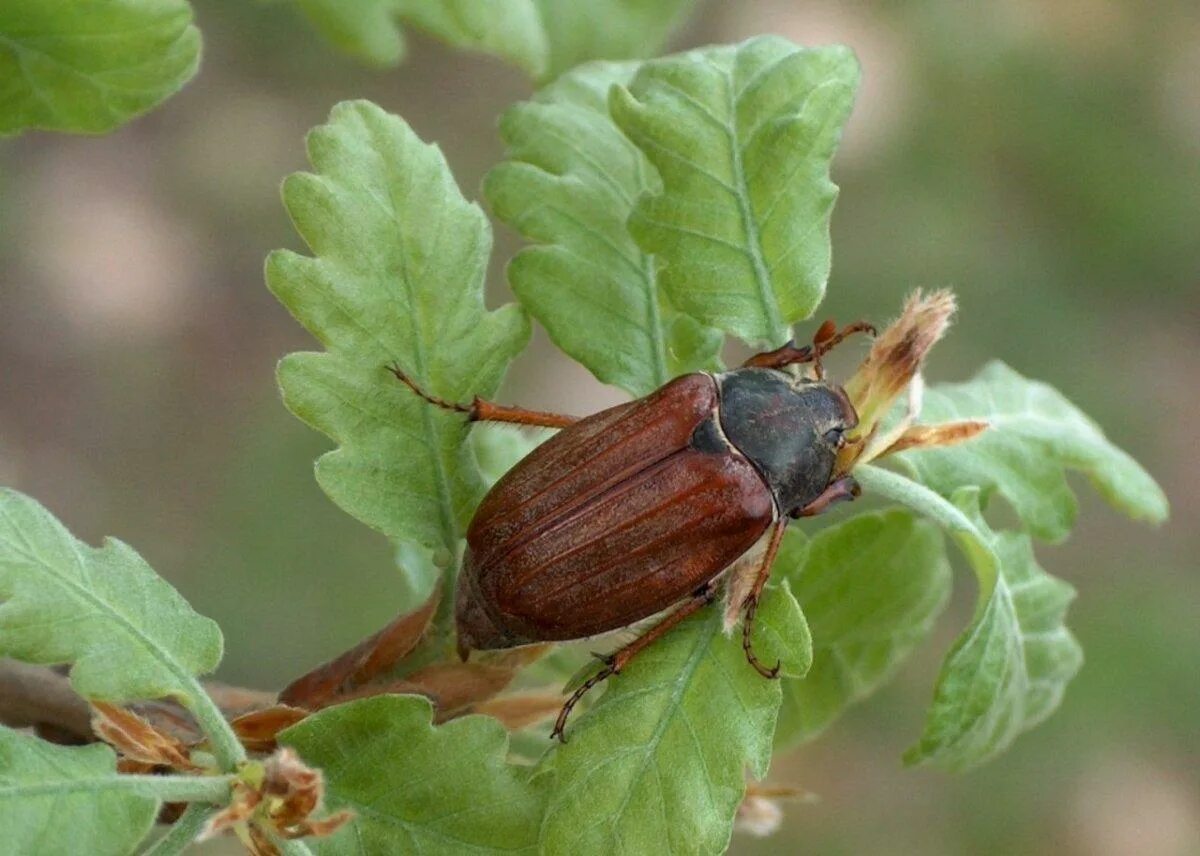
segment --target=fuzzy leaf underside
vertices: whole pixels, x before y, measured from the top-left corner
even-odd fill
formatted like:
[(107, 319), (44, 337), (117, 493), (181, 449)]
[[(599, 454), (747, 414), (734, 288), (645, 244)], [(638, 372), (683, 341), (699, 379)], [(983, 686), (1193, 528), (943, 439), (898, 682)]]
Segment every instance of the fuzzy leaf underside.
[(103, 744), (75, 747), (58, 746), (0, 726), (0, 851), (13, 854), (85, 854), (121, 856), (129, 853), (148, 834), (158, 810), (159, 800), (120, 789), (114, 750)]
[(1058, 706), (1066, 685), (1082, 665), (1081, 648), (1065, 626), (1065, 611), (1074, 593), (1070, 585), (1047, 574), (1035, 563), (1030, 536), (1022, 532), (993, 532), (981, 516), (979, 487), (961, 488), (950, 500), (900, 474), (868, 465), (855, 470), (863, 489), (902, 503), (937, 522), (952, 535), (966, 556), (978, 580), (979, 594), (974, 619), (945, 657), (921, 739), (904, 757), (910, 763), (929, 763), (951, 770), (964, 770), (994, 758), (1024, 732), (1041, 722)]
[(199, 32), (192, 24), (192, 9), (185, 0), (107, 0), (103, 2), (78, 2), (74, 0), (8, 0), (0, 6), (0, 136), (33, 129), (86, 133), (107, 132), (154, 107), (181, 88), (194, 75), (199, 63), (201, 41)]
[(776, 564), (775, 574), (790, 583), (813, 633), (813, 665), (804, 680), (786, 680), (775, 741), (777, 750), (817, 737), (851, 704), (869, 695), (891, 676), (916, 645), (927, 636), (950, 595), (950, 569), (939, 530), (904, 510), (862, 514), (816, 533), (804, 554), (793, 559), (784, 553)]
[(332, 837), (308, 842), (318, 854), (399, 853), (448, 854), (534, 853), (544, 795), (525, 769), (505, 764), (508, 736), (497, 720), (472, 715), (438, 726), (431, 725), (432, 708), (424, 697), (384, 695), (329, 708), (284, 731), (279, 741), (296, 749), (306, 762), (322, 769), (326, 784), (326, 804), (331, 810), (352, 809), (357, 817)]
[(978, 489), (964, 488), (955, 495), (954, 502), (972, 520), (982, 540), (997, 555), (999, 572), (989, 585), (982, 579), (975, 619), (950, 650), (940, 674), (922, 738), (905, 756), (909, 763), (928, 762), (957, 771), (990, 760), (1009, 746), (1018, 735), (1040, 723), (1058, 707), (1066, 686), (1082, 666), (1082, 650), (1065, 625), (1065, 612), (1075, 593), (1070, 585), (1046, 573), (1035, 561), (1031, 538), (1023, 533), (991, 531), (981, 515)]
[[(541, 768), (554, 777), (541, 837), (543, 853), (721, 853), (727, 848), (734, 814), (744, 794), (746, 771), (759, 778), (765, 776), (771, 757), (771, 739), (781, 696), (780, 681), (765, 680), (749, 666), (741, 649), (740, 629), (726, 637), (719, 608), (709, 608), (693, 616), (638, 656), (620, 675), (611, 679), (600, 701), (568, 725), (568, 742), (548, 755)], [(811, 660), (811, 640), (797, 604), (784, 585), (768, 592), (760, 609), (755, 636), (756, 653), (766, 664), (782, 658), (789, 669), (800, 674)], [(794, 650), (779, 647), (784, 639)]]
[(315, 173), (293, 174), (284, 184), (284, 201), (313, 257), (277, 250), (267, 259), (267, 283), (278, 298), (326, 348), (326, 352), (290, 354), (279, 365), (279, 380), (287, 406), (300, 418), (340, 444), (317, 462), (317, 478), (323, 488), (345, 511), (395, 539), (454, 551), (466, 524), (485, 487), (471, 446), (465, 443), (468, 426), (463, 416), (425, 403), (391, 375), (386, 366), (396, 363), (427, 391), (452, 403), (493, 394), (510, 360), (528, 342), (529, 322), (515, 304), (487, 312), (483, 302), (483, 280), (492, 239), (482, 211), (462, 197), (438, 148), (422, 143), (402, 120), (367, 102), (346, 102), (334, 107), (329, 123), (312, 131), (307, 144)]
[(577, 64), (595, 59), (622, 59), (646, 56), (656, 51), (695, 0), (590, 0), (586, 3), (566, 3), (559, 0), (323, 0), (295, 0), (312, 25), (340, 49), (368, 63), (384, 66), (397, 64), (404, 55), (405, 41), (401, 23), (412, 25), (457, 48), (487, 53), (511, 62), (536, 79), (549, 80)]
[(607, 109), (607, 94), (612, 85), (629, 83), (637, 69), (637, 63), (592, 63), (569, 72), (529, 101), (510, 108), (501, 120), (501, 134), (507, 146), (506, 161), (492, 170), (485, 181), (485, 193), (495, 214), (533, 244), (519, 252), (508, 266), (508, 279), (523, 305), (546, 329), (557, 346), (587, 367), (600, 381), (620, 386), (634, 396), (645, 395), (683, 372), (717, 368), (722, 335), (673, 309), (658, 288), (653, 259), (639, 248), (625, 226), (639, 196), (660, 186), (654, 168), (614, 125)]
[(706, 48), (645, 63), (628, 88), (614, 87), (609, 106), (616, 123), (658, 170), (663, 190), (642, 195), (628, 226), (643, 251), (655, 255), (661, 284), (674, 305), (703, 323), (725, 330), (752, 344), (778, 345), (789, 338), (790, 324), (810, 316), (823, 297), (830, 266), (829, 218), (838, 188), (829, 179), (830, 164), (860, 76), (853, 54), (843, 46), (804, 49), (778, 37), (763, 37), (737, 45)]
[(87, 698), (118, 702), (173, 696), (189, 704), (200, 691), (194, 677), (214, 670), (222, 657), (222, 635), (214, 622), (195, 613), (179, 594), (155, 573), (132, 548), (112, 538), (96, 549), (75, 539), (43, 506), (15, 491), (0, 488), (0, 655), (36, 664), (72, 663), (71, 682), (76, 691)]
[(921, 421), (932, 423), (965, 419), (985, 419), (991, 424), (987, 432), (961, 445), (910, 451), (900, 456), (917, 480), (947, 497), (960, 487), (975, 485), (1002, 495), (1012, 506), (1031, 533), (1044, 540), (1062, 541), (1074, 525), (1078, 504), (1065, 475), (1070, 469), (1084, 473), (1106, 501), (1133, 518), (1161, 524), (1169, 513), (1165, 495), (1150, 476), (1133, 458), (1110, 442), (1094, 422), (1049, 385), (1023, 377), (1001, 362), (993, 361), (966, 383), (934, 385), (926, 394)]

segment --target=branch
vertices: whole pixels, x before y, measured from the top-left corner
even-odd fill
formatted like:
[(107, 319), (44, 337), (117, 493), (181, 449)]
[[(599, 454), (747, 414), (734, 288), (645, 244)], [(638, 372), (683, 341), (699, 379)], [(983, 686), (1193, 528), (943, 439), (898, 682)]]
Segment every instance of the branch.
[[(67, 677), (51, 667), (37, 666), (0, 658), (0, 723), (15, 728), (32, 727), (47, 728), (67, 737), (88, 742), (96, 739), (91, 727), (91, 712), (88, 702), (74, 692)], [(275, 704), (275, 693), (235, 687), (215, 682), (204, 682), (203, 687), (227, 719)], [(150, 703), (154, 710), (148, 712), (153, 720), (155, 712), (172, 719), (179, 728), (195, 728), (188, 712), (173, 702), (162, 701)]]

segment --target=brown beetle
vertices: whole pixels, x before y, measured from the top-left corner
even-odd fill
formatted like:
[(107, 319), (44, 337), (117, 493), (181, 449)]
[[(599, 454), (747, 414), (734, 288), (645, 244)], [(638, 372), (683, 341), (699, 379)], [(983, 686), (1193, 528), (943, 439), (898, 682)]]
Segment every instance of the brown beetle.
[[(640, 651), (692, 613), (713, 601), (721, 576), (765, 536), (766, 550), (742, 585), (734, 585), (744, 610), (743, 647), (750, 663), (765, 677), (776, 677), (779, 665), (766, 669), (755, 656), (750, 641), (757, 604), (789, 519), (819, 514), (835, 502), (856, 497), (859, 489), (851, 477), (834, 478), (835, 461), (846, 431), (858, 425), (855, 410), (840, 386), (823, 381), (820, 357), (850, 334), (875, 329), (862, 322), (838, 331), (826, 321), (809, 347), (787, 346), (755, 356), (739, 369), (719, 374), (693, 373), (677, 378), (651, 394), (582, 419), (497, 405), (477, 398), (470, 406), (451, 404), (425, 393), (396, 366), (392, 373), (431, 404), (465, 413), (470, 420), (564, 428), (503, 475), (483, 500), (471, 522), (455, 600), (459, 653), (465, 658), (470, 649), (499, 649), (540, 642), (578, 639), (625, 627), (677, 604), (677, 608), (636, 640), (603, 659), (605, 665), (566, 701), (552, 734), (561, 738), (568, 713), (585, 692), (629, 663)], [(813, 379), (794, 368), (808, 362), (816, 366)]]

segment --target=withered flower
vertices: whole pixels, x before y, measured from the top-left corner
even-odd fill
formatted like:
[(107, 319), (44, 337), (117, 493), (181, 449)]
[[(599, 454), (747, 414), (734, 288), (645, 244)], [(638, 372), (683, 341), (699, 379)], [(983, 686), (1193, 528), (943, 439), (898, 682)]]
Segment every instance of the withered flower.
[[(917, 289), (908, 299), (899, 317), (877, 337), (867, 357), (843, 388), (859, 415), (859, 424), (847, 437), (848, 443), (839, 456), (837, 469), (841, 474), (879, 457), (906, 449), (955, 444), (974, 437), (988, 427), (987, 422), (967, 421), (931, 426), (914, 424), (920, 415), (924, 386), (921, 370), (926, 356), (947, 330), (956, 309), (955, 297), (946, 289), (926, 295)], [(904, 392), (908, 397), (905, 411), (896, 424), (884, 430), (881, 422)]]

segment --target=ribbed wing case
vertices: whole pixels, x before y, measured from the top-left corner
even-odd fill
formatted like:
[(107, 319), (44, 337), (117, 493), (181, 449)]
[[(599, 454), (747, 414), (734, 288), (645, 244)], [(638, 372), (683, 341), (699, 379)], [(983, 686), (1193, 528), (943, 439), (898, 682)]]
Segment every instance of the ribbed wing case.
[(499, 648), (532, 642), (579, 638), (626, 626), (674, 604), (723, 571), (754, 544), (774, 517), (773, 495), (760, 475), (744, 457), (724, 444), (691, 442), (697, 427), (713, 417), (718, 405), (717, 384), (705, 373), (680, 377), (646, 398), (605, 410), (570, 426), (530, 454), (500, 480), (481, 503), (468, 532), (468, 553), (458, 584), (457, 613), (460, 647)]

